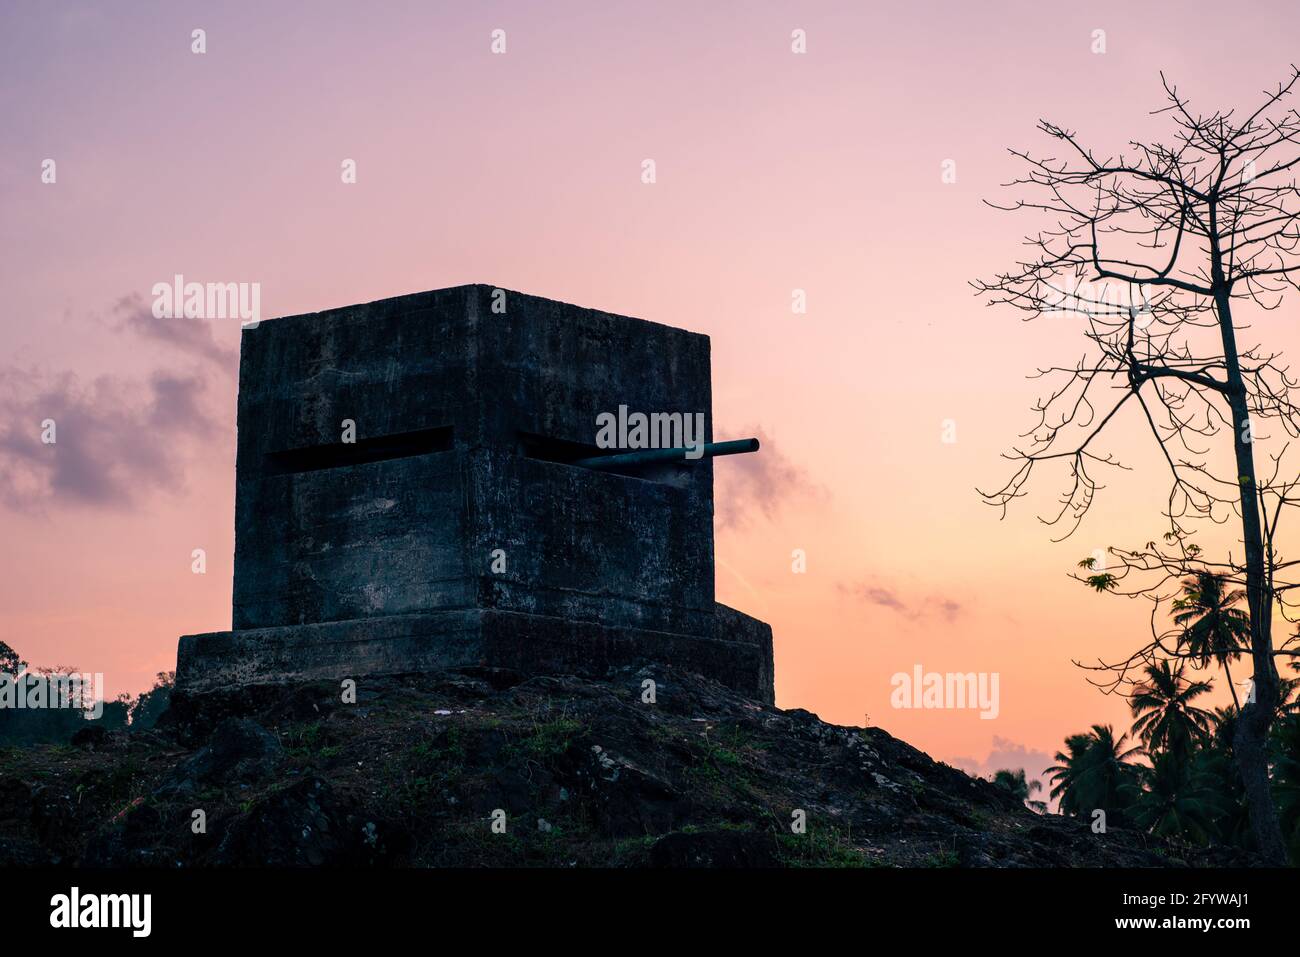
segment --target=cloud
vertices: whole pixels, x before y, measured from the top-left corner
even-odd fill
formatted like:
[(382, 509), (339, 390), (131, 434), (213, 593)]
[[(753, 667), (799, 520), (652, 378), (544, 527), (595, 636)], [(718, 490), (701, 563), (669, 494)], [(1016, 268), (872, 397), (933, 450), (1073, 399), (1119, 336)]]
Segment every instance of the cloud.
[[(5, 390), (0, 395), (3, 423), (0, 434), (0, 501), (11, 508), (31, 510), (56, 502), (93, 507), (128, 507), (149, 491), (176, 490), (184, 486), (183, 449), (188, 440), (209, 435), (216, 426), (203, 412), (198, 400), (206, 385), (201, 379), (155, 372), (145, 385), (104, 375), (85, 386), (72, 372), (51, 377), (48, 373), (4, 371)], [(53, 443), (44, 442), (47, 420), (52, 422)]]
[(172, 372), (157, 371), (150, 376), (152, 401), (149, 412), (149, 423), (164, 433), (185, 433), (200, 437), (206, 436), (215, 430), (215, 423), (209, 419), (201, 406), (200, 399), (207, 389), (207, 382), (199, 377), (178, 375)]
[(909, 609), (893, 591), (887, 588), (876, 586), (864, 586), (861, 590), (862, 597), (869, 602), (902, 613), (908, 613)]
[(1051, 785), (1045, 773), (1046, 769), (1057, 762), (1046, 752), (1031, 749), (1024, 745), (995, 735), (992, 739), (991, 748), (987, 757), (981, 760), (967, 757), (947, 758), (948, 763), (974, 776), (989, 778), (998, 770), (1006, 769), (1011, 770), (1024, 769), (1028, 780), (1039, 780), (1043, 785), (1043, 790), (1030, 796), (1035, 800), (1048, 800)]
[(154, 319), (137, 294), (119, 298), (111, 310), (120, 319), (112, 329), (145, 345), (159, 344), (167, 351), (199, 360), (196, 368), (178, 371), (174, 358), (138, 379), (105, 374), (86, 381), (70, 370), (0, 368), (0, 505), (23, 511), (42, 511), (54, 503), (105, 509), (129, 509), (154, 492), (183, 490), (188, 451), (220, 430), (205, 408), (210, 366), (226, 372), (237, 367), (237, 354), (218, 346), (208, 325), (200, 321)]
[(949, 624), (954, 622), (967, 610), (961, 602), (945, 597), (921, 596), (903, 596), (896, 587), (875, 582), (852, 584), (839, 582), (836, 587), (840, 593), (876, 606), (885, 608), (913, 621), (936, 616)]
[[(775, 446), (761, 428), (752, 425), (734, 434), (738, 437), (756, 436), (760, 442), (760, 452), (726, 457), (715, 466), (715, 516), (718, 529), (745, 527), (756, 513), (771, 521), (784, 505), (795, 498), (825, 498), (826, 491), (810, 479), (805, 471), (797, 466)], [(716, 433), (731, 436), (731, 431), (718, 427)]]
[(951, 599), (940, 599), (937, 605), (937, 611), (947, 622), (955, 622), (965, 608), (961, 603)]
[(238, 369), (238, 353), (236, 348), (224, 348), (217, 343), (209, 321), (197, 319), (171, 318), (155, 318), (151, 308), (139, 293), (132, 293), (118, 298), (111, 311), (118, 317), (117, 330), (208, 362), (217, 368), (233, 375)]

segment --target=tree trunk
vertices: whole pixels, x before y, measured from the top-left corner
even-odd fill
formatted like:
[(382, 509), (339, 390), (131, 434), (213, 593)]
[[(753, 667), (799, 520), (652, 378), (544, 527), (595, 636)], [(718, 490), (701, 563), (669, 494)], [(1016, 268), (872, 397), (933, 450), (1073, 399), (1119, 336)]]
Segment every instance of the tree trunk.
[(1231, 674), (1229, 662), (1225, 655), (1221, 662), (1232, 697), (1235, 710), (1239, 715), (1241, 706)]
[(1254, 702), (1248, 701), (1239, 712), (1234, 740), (1234, 755), (1245, 791), (1251, 827), (1261, 855), (1270, 864), (1281, 866), (1287, 863), (1285, 844), (1270, 787), (1267, 756), (1267, 736), (1274, 717), (1279, 688), (1272, 655), (1271, 630), (1273, 595), (1267, 576), (1249, 421), (1247, 394), (1241, 371), (1232, 323), (1229, 292), (1223, 277), (1216, 248), (1213, 267), (1217, 309), (1226, 362), (1228, 397), (1234, 428), (1234, 445), (1247, 576), (1247, 595), (1250, 614), (1251, 656), (1254, 672)]

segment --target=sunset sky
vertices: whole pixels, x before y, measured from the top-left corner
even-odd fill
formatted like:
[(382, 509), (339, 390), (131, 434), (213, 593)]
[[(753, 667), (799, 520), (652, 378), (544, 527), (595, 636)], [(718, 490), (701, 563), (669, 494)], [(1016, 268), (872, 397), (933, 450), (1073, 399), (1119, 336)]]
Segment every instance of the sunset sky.
[[(717, 462), (717, 599), (773, 624), (778, 702), (845, 724), (873, 723), (946, 761), (984, 773), (1003, 766), (1040, 770), (1067, 735), (1100, 720), (1128, 728), (1125, 704), (1092, 689), (1070, 659), (1114, 656), (1142, 642), (1148, 613), (1141, 604), (1094, 595), (1066, 576), (1095, 549), (1157, 538), (1166, 484), (1138, 423), (1120, 423), (1114, 444), (1135, 471), (1111, 479), (1078, 535), (1060, 544), (1036, 518), (1062, 487), (1048, 472), (1004, 522), (975, 492), (1007, 477), (1000, 453), (1031, 424), (1035, 366), (1073, 362), (1083, 350), (1078, 325), (1063, 316), (1026, 325), (1016, 313), (985, 308), (967, 283), (1012, 263), (1029, 224), (983, 205), (1017, 169), (1006, 148), (1048, 149), (1033, 127), (1041, 116), (1071, 127), (1103, 153), (1162, 131), (1160, 70), (1203, 108), (1252, 107), (1290, 71), (1300, 19), (1294, 0), (1252, 4), (1242, 16), (1203, 2), (1043, 7), (1042, 3), (512, 3), (5, 3), (0, 23), (0, 637), (34, 664), (106, 672), (108, 694), (141, 691), (175, 662), (177, 636), (230, 627), (237, 321), (150, 321), (150, 287), (179, 273), (195, 281), (260, 282), (264, 318), (476, 281), (678, 326), (712, 336), (715, 436), (762, 436), (762, 453)], [(890, 709), (890, 676), (919, 664), (928, 671), (999, 672), (1000, 715)], [(1300, 350), (1295, 300), (1253, 330), (1269, 346)], [(38, 442), (43, 419), (58, 422), (58, 465)], [(207, 574), (191, 574), (193, 549), (207, 550)], [(793, 289), (807, 290), (807, 314), (791, 313)], [(807, 574), (790, 572), (794, 548), (808, 553)], [(792, 30), (806, 30), (807, 54), (791, 53)], [(492, 30), (506, 31), (507, 53), (490, 52)], [(206, 53), (191, 53), (192, 30), (206, 30)], [(357, 161), (357, 183), (341, 182), (343, 160)], [(641, 182), (642, 160), (655, 160), (657, 182)], [(57, 182), (42, 183), (43, 160), (56, 160)], [(944, 419), (955, 422), (957, 442), (942, 442)], [(1106, 31), (1106, 53), (1092, 53), (1096, 29)], [(941, 180), (944, 161), (955, 162), (956, 183)]]

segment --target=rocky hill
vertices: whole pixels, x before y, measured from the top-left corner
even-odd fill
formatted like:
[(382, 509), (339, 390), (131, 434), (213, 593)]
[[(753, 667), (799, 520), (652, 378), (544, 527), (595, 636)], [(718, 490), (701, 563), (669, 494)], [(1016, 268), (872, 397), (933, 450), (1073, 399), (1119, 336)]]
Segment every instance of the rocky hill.
[[(82, 730), (73, 745), (0, 749), (0, 866), (47, 864), (177, 866), (348, 865), (407, 866), (1168, 866), (1242, 863), (1181, 849), (1121, 829), (1099, 836), (1081, 822), (1033, 814), (1006, 791), (932, 759), (882, 730), (831, 726), (808, 712), (762, 706), (694, 675), (655, 669), (656, 703), (642, 702), (643, 673), (627, 672), (603, 683), (572, 677), (523, 678), (506, 672), (477, 670), (359, 680), (353, 704), (332, 683), (263, 688), (197, 698), (177, 697), (156, 730), (136, 732)], [(797, 810), (805, 812), (806, 832), (792, 832)]]

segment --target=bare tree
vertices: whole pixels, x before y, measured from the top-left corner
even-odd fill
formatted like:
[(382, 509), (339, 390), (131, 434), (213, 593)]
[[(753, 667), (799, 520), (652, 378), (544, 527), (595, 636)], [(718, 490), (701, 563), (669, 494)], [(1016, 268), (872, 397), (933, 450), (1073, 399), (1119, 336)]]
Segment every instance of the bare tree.
[[(1090, 666), (1108, 675), (1107, 691), (1131, 685), (1130, 672), (1156, 660), (1204, 657), (1184, 642), (1178, 630), (1161, 629), (1159, 612), (1187, 578), (1210, 572), (1246, 590), (1250, 646), (1241, 650), (1254, 666), (1253, 695), (1241, 707), (1233, 746), (1259, 850), (1269, 862), (1285, 862), (1285, 849), (1269, 787), (1266, 740), (1280, 701), (1276, 658), (1296, 655), (1291, 638), (1274, 647), (1274, 615), (1290, 619), (1300, 567), (1280, 554), (1279, 526), (1300, 500), (1300, 481), (1285, 460), (1290, 440), (1300, 437), (1300, 393), (1280, 354), (1240, 342), (1246, 316), (1264, 318), (1300, 280), (1300, 197), (1294, 173), (1300, 161), (1300, 114), (1286, 106), (1300, 73), (1294, 68), (1251, 114), (1195, 112), (1162, 74), (1166, 105), (1152, 114), (1173, 127), (1167, 143), (1130, 142), (1118, 155), (1104, 158), (1080, 143), (1076, 133), (1044, 120), (1038, 124), (1062, 155), (1043, 159), (1012, 149), (1027, 171), (1009, 184), (1022, 198), (995, 208), (1028, 212), (1038, 218), (1036, 231), (1024, 239), (1029, 253), (1009, 271), (973, 285), (992, 304), (1010, 305), (1035, 318), (1053, 314), (1078, 324), (1089, 346), (1076, 364), (1038, 369), (1047, 389), (1034, 407), (1037, 422), (1010, 453), (1014, 469), (1006, 485), (981, 495), (1004, 512), (1040, 467), (1060, 466), (1068, 479), (1059, 507), (1042, 519), (1071, 535), (1092, 505), (1104, 471), (1127, 466), (1099, 446), (1113, 423), (1130, 416), (1158, 444), (1170, 483), (1163, 533), (1140, 548), (1108, 548), (1104, 561), (1084, 560), (1081, 579), (1098, 589), (1152, 600), (1151, 640), (1126, 660)], [(1220, 545), (1203, 549), (1193, 538), (1218, 526), (1228, 532)]]

